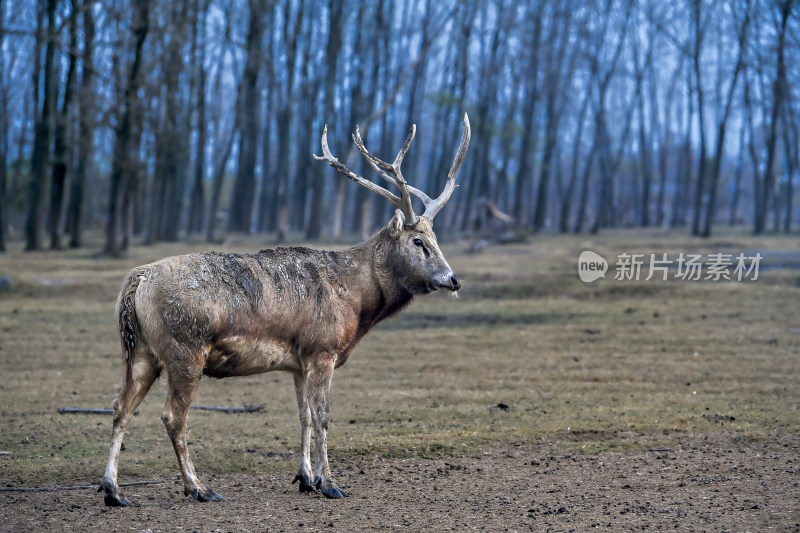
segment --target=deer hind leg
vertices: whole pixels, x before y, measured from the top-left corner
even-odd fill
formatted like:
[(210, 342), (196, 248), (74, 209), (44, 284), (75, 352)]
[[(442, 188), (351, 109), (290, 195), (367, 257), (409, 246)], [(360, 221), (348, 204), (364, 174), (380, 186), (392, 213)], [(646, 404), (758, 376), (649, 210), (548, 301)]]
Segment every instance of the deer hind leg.
[(317, 461), (313, 486), (328, 498), (341, 498), (349, 495), (336, 486), (333, 481), (328, 461), (327, 448), (327, 432), (329, 416), (329, 392), (335, 364), (335, 359), (328, 354), (320, 354), (310, 359), (305, 366), (305, 395), (308, 405), (314, 429)]
[(199, 384), (202, 366), (195, 365), (183, 358), (179, 358), (168, 369), (169, 380), (167, 400), (161, 418), (171, 439), (176, 454), (184, 485), (184, 494), (202, 502), (223, 500), (222, 496), (213, 490), (204, 486), (198, 479), (190, 457), (186, 441), (186, 423), (188, 411), (194, 399)]
[(298, 471), (292, 483), (300, 481), (299, 490), (301, 492), (315, 492), (310, 457), (310, 443), (312, 427), (311, 415), (306, 395), (304, 374), (297, 372), (294, 376), (295, 391), (298, 405), (301, 430), (301, 457)]
[(113, 403), (113, 422), (112, 439), (108, 461), (103, 481), (100, 488), (105, 492), (104, 501), (107, 506), (128, 506), (131, 502), (119, 490), (117, 479), (119, 456), (127, 426), (136, 409), (139, 405), (160, 373), (161, 369), (152, 353), (145, 348), (137, 348), (134, 358), (130, 382), (124, 381), (123, 386), (118, 396)]

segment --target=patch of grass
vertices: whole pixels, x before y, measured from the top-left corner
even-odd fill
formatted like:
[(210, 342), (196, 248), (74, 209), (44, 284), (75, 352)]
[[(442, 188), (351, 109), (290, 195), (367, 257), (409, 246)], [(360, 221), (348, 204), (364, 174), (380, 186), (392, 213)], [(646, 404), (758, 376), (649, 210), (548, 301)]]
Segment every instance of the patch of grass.
[[(579, 251), (590, 248), (610, 259), (621, 253), (667, 253), (761, 252), (767, 262), (773, 253), (784, 262), (800, 252), (797, 238), (756, 238), (734, 232), (709, 242), (657, 231), (613, 231), (595, 237), (543, 235), (529, 243), (494, 248), (472, 256), (461, 246), (445, 247), (447, 258), (466, 283), (457, 302), (440, 293), (417, 299), (409, 309), (370, 332), (334, 378), (329, 446), (335, 472), (337, 456), (430, 458), (488, 453), (496, 447), (530, 442), (562, 453), (658, 448), (661, 441), (725, 432), (752, 439), (799, 431), (800, 275), (790, 268), (765, 268), (757, 282), (614, 281), (612, 269), (604, 280), (585, 285), (576, 276)], [(95, 482), (103, 475), (110, 434), (111, 417), (55, 414), (60, 406), (110, 407), (121, 383), (122, 365), (113, 311), (118, 287), (129, 268), (169, 255), (208, 249), (204, 244), (134, 248), (132, 256), (122, 260), (95, 259), (86, 251), (23, 253), (18, 248), (0, 257), (0, 274), (11, 274), (18, 290), (0, 296), (0, 428), (0, 480), (11, 485)], [(299, 427), (291, 375), (274, 373), (244, 378), (204, 379), (195, 403), (229, 405), (268, 403), (264, 413), (231, 415), (191, 411), (189, 439), (198, 471), (293, 474), (299, 446)], [(159, 417), (166, 396), (163, 378), (145, 399), (126, 436), (120, 469), (122, 478), (175, 477), (176, 458)], [(263, 243), (246, 241), (219, 251), (253, 251), (264, 247)]]

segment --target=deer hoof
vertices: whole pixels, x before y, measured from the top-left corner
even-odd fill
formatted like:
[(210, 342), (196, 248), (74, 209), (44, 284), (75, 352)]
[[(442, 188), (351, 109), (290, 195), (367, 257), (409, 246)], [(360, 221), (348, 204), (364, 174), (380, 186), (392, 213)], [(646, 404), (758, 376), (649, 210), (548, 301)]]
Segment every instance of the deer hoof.
[(190, 491), (186, 491), (186, 495), (191, 496), (195, 499), (200, 502), (210, 502), (223, 501), (223, 497), (218, 493), (211, 489), (197, 490), (199, 489), (193, 489)]
[(299, 481), (299, 493), (312, 492), (316, 492), (317, 490), (312, 482), (310, 477), (299, 471), (291, 483), (293, 484)]
[(314, 486), (326, 497), (332, 499), (338, 499), (348, 497), (349, 494), (336, 486), (333, 482), (324, 477), (317, 477), (314, 482)]
[(132, 502), (127, 498), (119, 492), (113, 491), (106, 489), (104, 496), (104, 502), (106, 506), (113, 507), (123, 507), (130, 506)]

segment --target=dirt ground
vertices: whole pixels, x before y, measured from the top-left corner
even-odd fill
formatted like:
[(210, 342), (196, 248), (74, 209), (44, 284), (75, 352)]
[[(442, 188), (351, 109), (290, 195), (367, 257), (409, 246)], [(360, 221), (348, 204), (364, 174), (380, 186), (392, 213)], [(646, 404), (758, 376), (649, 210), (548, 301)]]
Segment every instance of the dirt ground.
[(405, 459), (356, 461), (350, 458), (337, 462), (338, 483), (351, 493), (346, 500), (328, 500), (318, 495), (303, 495), (290, 485), (290, 474), (265, 476), (221, 475), (212, 478), (209, 483), (226, 498), (221, 503), (199, 503), (183, 496), (177, 475), (161, 484), (128, 487), (125, 492), (135, 503), (130, 508), (106, 508), (94, 489), (35, 493), (0, 492), (0, 530), (5, 531), (298, 531), (453, 530), (520, 531), (587, 531), (593, 529), (612, 531), (797, 531), (800, 527), (800, 438), (796, 435), (774, 435), (766, 440), (750, 440), (729, 432), (699, 437), (677, 434), (659, 441), (659, 447), (630, 452), (552, 454), (547, 445), (498, 446), (475, 457), (431, 460)]
[[(121, 280), (129, 268), (170, 255), (207, 249), (205, 243), (136, 247), (124, 260), (101, 259), (86, 251), (23, 253), (21, 244), (0, 259), (0, 275), (10, 275), (17, 289), (0, 295), (0, 506), (0, 531), (405, 531), (475, 530), (500, 531), (800, 531), (800, 260), (800, 242), (795, 236), (759, 238), (733, 233), (705, 242), (662, 232), (617, 231), (587, 240), (585, 236), (538, 236), (531, 242), (471, 254), (464, 243), (449, 244), (444, 253), (465, 284), (457, 301), (440, 294), (424, 297), (368, 334), (333, 380), (329, 450), (335, 482), (352, 496), (341, 501), (301, 493), (290, 483), (296, 472), (299, 434), (292, 377), (278, 373), (202, 382), (195, 403), (219, 406), (266, 405), (262, 412), (243, 414), (191, 411), (188, 441), (200, 479), (225, 497), (222, 503), (199, 503), (184, 496), (172, 447), (159, 417), (166, 397), (166, 380), (161, 378), (142, 403), (126, 434), (119, 480), (134, 506), (108, 509), (94, 487), (104, 474), (112, 419), (102, 415), (59, 415), (59, 407), (109, 408), (119, 389), (122, 373), (114, 304)], [(577, 278), (577, 257), (588, 248), (612, 260), (622, 253), (761, 253), (766, 259), (758, 281), (617, 281), (612, 262), (607, 278), (588, 285)], [(247, 252), (264, 245), (250, 241), (219, 246), (219, 252)], [(22, 488), (61, 489), (26, 493)]]

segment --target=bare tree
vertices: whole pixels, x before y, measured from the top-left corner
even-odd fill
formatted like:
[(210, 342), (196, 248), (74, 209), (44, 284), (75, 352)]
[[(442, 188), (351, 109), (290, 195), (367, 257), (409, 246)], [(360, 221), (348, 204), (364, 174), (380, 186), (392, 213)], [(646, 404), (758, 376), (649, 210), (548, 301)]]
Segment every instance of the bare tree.
[[(786, 64), (785, 55), (788, 20), (792, 10), (793, 0), (781, 0), (776, 3), (778, 14), (776, 18), (776, 28), (777, 41), (776, 52), (777, 60), (776, 73), (772, 85), (772, 102), (769, 120), (769, 131), (767, 139), (767, 158), (762, 178), (757, 180), (756, 186), (761, 185), (761, 190), (757, 197), (757, 202), (754, 215), (754, 234), (763, 234), (766, 228), (767, 212), (775, 182), (774, 170), (780, 111), (786, 97)], [(753, 171), (758, 175), (758, 167)]]
[[(34, 69), (34, 80), (33, 87), (36, 94), (33, 102), (38, 102), (38, 92), (43, 91), (43, 101), (36, 122), (34, 146), (31, 157), (31, 179), (29, 189), (26, 229), (26, 250), (40, 250), (42, 246), (44, 216), (50, 155), (50, 146), (52, 139), (52, 126), (56, 103), (56, 84), (55, 59), (57, 30), (56, 19), (57, 0), (40, 0), (39, 4), (37, 38), (37, 43), (45, 43), (44, 84), (42, 88), (39, 87), (38, 54), (36, 57), (37, 65)], [(42, 22), (46, 13), (47, 23), (46, 34)]]
[(699, 149), (692, 226), (692, 235), (700, 235), (700, 229), (702, 212), (706, 191), (707, 144), (705, 123), (706, 119), (705, 106), (705, 96), (702, 73), (702, 50), (707, 28), (710, 9), (703, 13), (703, 0), (691, 0), (692, 26), (693, 33), (692, 50), (692, 63), (694, 78), (694, 90), (696, 95), (698, 132), (700, 145)]
[[(223, 65), (228, 61), (235, 63), (236, 57), (232, 50), (233, 46), (231, 34), (231, 26), (234, 15), (231, 10), (226, 10), (223, 16), (225, 41), (219, 54), (213, 83), (212, 102), (216, 102), (214, 114), (214, 134), (215, 158), (213, 170), (211, 197), (206, 232), (206, 240), (213, 243), (216, 239), (216, 230), (220, 199), (226, 170), (239, 127), (242, 112), (241, 107), (242, 100), (241, 95), (243, 88), (242, 83), (237, 83), (237, 93), (233, 115), (233, 120), (228, 133), (224, 135), (224, 126), (225, 110), (223, 106), (223, 91), (222, 87)], [(234, 68), (234, 72), (239, 70)]]
[(2, 52), (5, 33), (5, 13), (2, 2), (0, 0), (0, 252), (6, 251), (6, 237), (8, 221), (7, 192), (7, 184), (8, 152), (9, 144), (8, 140), (9, 132), (9, 101), (7, 71), (5, 56)]
[(550, 45), (544, 64), (545, 77), (544, 81), (545, 105), (544, 143), (541, 168), (536, 195), (532, 227), (538, 231), (545, 226), (549, 201), (549, 185), (554, 168), (557, 164), (555, 157), (563, 117), (568, 98), (563, 88), (570, 85), (578, 56), (577, 50), (572, 44), (572, 40), (575, 36), (570, 28), (577, 22), (580, 27), (576, 29), (580, 35), (583, 31), (583, 21), (575, 21), (570, 7), (552, 8), (557, 9), (550, 23), (550, 35), (545, 39)]
[(791, 106), (787, 105), (785, 109), (783, 136), (787, 171), (786, 189), (784, 195), (785, 199), (785, 212), (783, 224), (783, 233), (791, 233), (792, 227), (794, 184), (794, 178), (800, 167), (800, 130), (795, 112)]
[[(327, 40), (325, 49), (326, 75), (324, 79), (324, 109), (323, 116), (332, 118), (335, 107), (335, 76), (339, 56), (341, 49), (342, 36), (339, 27), (342, 21), (344, 8), (343, 0), (328, 0), (328, 17)], [(311, 213), (306, 232), (306, 239), (313, 240), (319, 238), (321, 234), (322, 224), (322, 202), (324, 191), (326, 174), (322, 172), (317, 172), (312, 182), (311, 207)]]
[[(287, 228), (280, 220), (287, 220), (291, 148), (294, 140), (291, 134), (295, 104), (292, 97), (294, 91), (297, 68), (297, 49), (303, 18), (304, 2), (300, 2), (296, 9), (292, 9), (294, 2), (285, 2), (283, 14), (283, 33), (281, 41), (286, 45), (283, 71), (286, 81), (280, 89), (279, 97), (280, 103), (276, 113), (277, 137), (277, 165), (271, 177), (271, 184), (264, 183), (263, 189), (272, 192), (272, 202), (265, 206), (268, 212), (263, 215), (267, 223), (260, 229), (278, 230), (276, 239), (280, 242), (284, 241)], [(268, 175), (265, 168), (264, 175)]]
[(269, 0), (249, 0), (250, 11), (246, 45), (246, 61), (241, 82), (242, 88), (239, 94), (242, 100), (239, 105), (241, 114), (237, 173), (233, 193), (228, 230), (249, 233), (251, 229), (256, 184), (255, 173), (259, 129), (256, 115), (258, 92), (258, 83), (261, 59), (261, 47), (266, 25), (266, 17), (269, 12)]
[(128, 187), (127, 176), (129, 172), (132, 138), (134, 101), (140, 84), (139, 74), (142, 63), (142, 51), (149, 27), (148, 23), (150, 0), (132, 0), (132, 58), (121, 104), (121, 116), (116, 130), (112, 168), (104, 253), (111, 256), (118, 256), (122, 250), (119, 229), (123, 223), (122, 216), (126, 213), (122, 208), (125, 204), (122, 197)]
[(77, 31), (78, 23), (79, 5), (76, 0), (71, 0), (71, 11), (68, 22), (69, 41), (67, 54), (69, 58), (61, 109), (56, 118), (54, 134), (54, 141), (50, 204), (48, 218), (51, 243), (51, 248), (57, 250), (63, 247), (61, 240), (61, 219), (63, 211), (68, 162), (67, 131), (74, 91), (75, 80), (78, 58), (77, 54), (78, 42)]
[(69, 246), (74, 249), (82, 246), (84, 195), (87, 173), (93, 149), (94, 101), (94, 77), (95, 71), (94, 58), (95, 22), (91, 2), (82, 4), (84, 45), (81, 65), (82, 69), (78, 103), (79, 111), (77, 161), (70, 189), (70, 197), (67, 212), (67, 230), (70, 234)]
[(744, 12), (738, 14), (738, 19), (734, 22), (737, 28), (736, 32), (738, 49), (737, 56), (722, 113), (717, 126), (717, 136), (712, 171), (709, 184), (708, 201), (705, 211), (705, 216), (701, 235), (708, 238), (711, 234), (711, 229), (716, 209), (717, 189), (721, 171), (728, 122), (733, 104), (736, 87), (744, 66), (745, 56), (745, 50), (748, 38), (748, 29), (752, 17), (751, 0), (745, 0)]
[(196, 79), (195, 88), (197, 135), (193, 176), (189, 207), (189, 218), (187, 224), (188, 233), (198, 233), (204, 228), (205, 200), (204, 185), (206, 164), (207, 130), (206, 98), (207, 70), (205, 64), (207, 40), (206, 21), (209, 0), (195, 0), (194, 8), (198, 19), (192, 27), (192, 45), (193, 75)]

